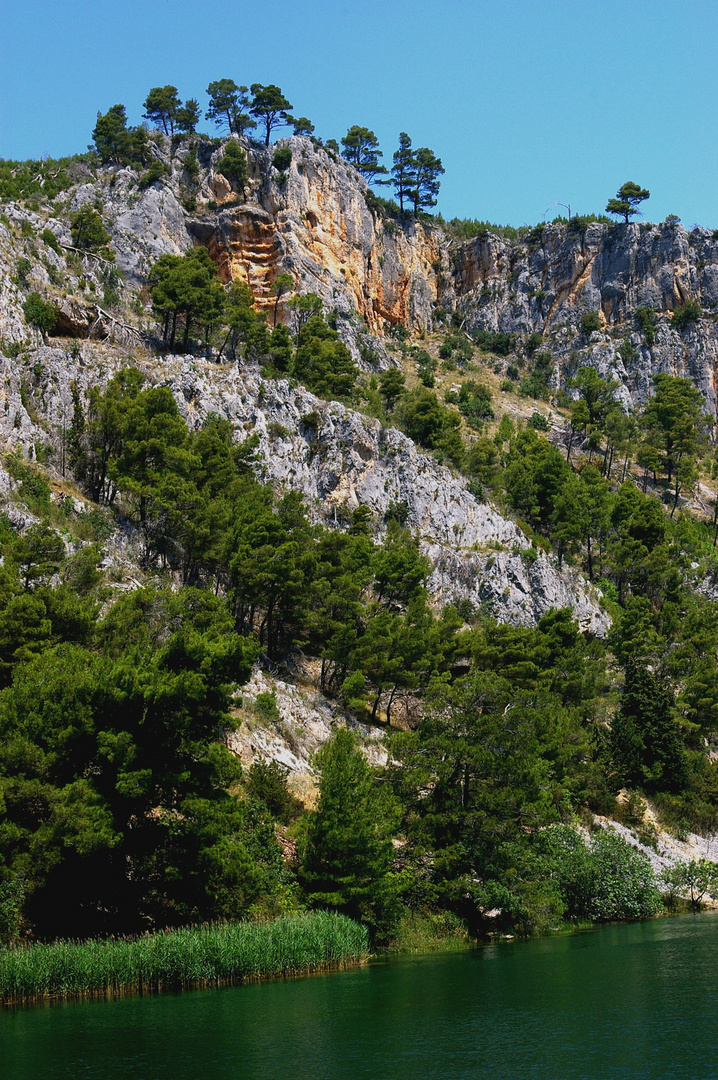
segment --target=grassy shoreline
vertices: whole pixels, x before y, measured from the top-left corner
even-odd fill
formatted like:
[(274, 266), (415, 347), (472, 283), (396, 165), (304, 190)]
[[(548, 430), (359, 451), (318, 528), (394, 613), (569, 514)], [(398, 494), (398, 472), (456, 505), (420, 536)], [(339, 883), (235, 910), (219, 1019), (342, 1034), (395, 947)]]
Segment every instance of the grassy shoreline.
[(0, 1005), (30, 1004), (48, 1000), (182, 990), (301, 975), (359, 965), (370, 956), (367, 929), (341, 915), (321, 911), (278, 919), (268, 923), (233, 923), (156, 932), (136, 939), (112, 939), (81, 942), (67, 941), (0, 949)]

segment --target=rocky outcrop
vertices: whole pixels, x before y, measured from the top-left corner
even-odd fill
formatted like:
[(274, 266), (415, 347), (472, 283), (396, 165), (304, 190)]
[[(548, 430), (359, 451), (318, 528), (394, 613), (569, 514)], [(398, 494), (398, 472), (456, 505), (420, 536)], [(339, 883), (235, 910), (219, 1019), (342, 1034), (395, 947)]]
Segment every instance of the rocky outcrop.
[[(351, 728), (367, 760), (374, 766), (384, 766), (387, 761), (387, 752), (383, 745), (383, 729), (360, 722), (355, 716), (335, 703), (331, 703), (311, 685), (278, 678), (256, 667), (250, 679), (241, 689), (241, 704), (232, 711), (233, 725), (225, 732), (225, 743), (246, 767), (256, 760), (275, 760), (288, 770), (290, 789), (308, 805), (312, 805), (316, 799), (317, 787), (313, 757), (339, 727)], [(276, 716), (270, 719), (254, 706), (259, 694), (272, 694), (276, 705)]]
[[(285, 380), (263, 380), (258, 370), (215, 364), (189, 357), (176, 357), (162, 361), (137, 361), (150, 381), (168, 384), (188, 425), (198, 427), (211, 412), (228, 418), (240, 439), (255, 432), (260, 440), (262, 476), (278, 490), (300, 491), (315, 519), (343, 528), (352, 509), (360, 504), (370, 506), (379, 535), (390, 503), (406, 505), (407, 523), (418, 536), (434, 568), (429, 585), (437, 604), (463, 598), (483, 607), (501, 620), (529, 626), (552, 607), (570, 606), (583, 629), (602, 636), (610, 623), (599, 604), (599, 595), (583, 579), (557, 567), (554, 557), (535, 550), (518, 527), (468, 493), (465, 481), (421, 451), (407, 437), (337, 403), (327, 403)], [(72, 417), (72, 382), (83, 391), (106, 382), (127, 361), (123, 351), (85, 342), (78, 354), (51, 347), (39, 348), (33, 365), (4, 358), (4, 401), (0, 395), (0, 429), (8, 447), (18, 446), (31, 456), (40, 442), (59, 442)]]
[[(487, 330), (516, 333), (519, 359), (526, 336), (538, 332), (554, 360), (556, 385), (564, 384), (580, 365), (589, 364), (619, 383), (619, 395), (627, 407), (644, 403), (657, 371), (687, 376), (703, 391), (710, 412), (715, 413), (718, 360), (718, 234), (696, 227), (689, 232), (676, 222), (620, 224), (574, 222), (541, 226), (511, 241), (487, 229), (471, 241), (451, 241), (438, 225), (397, 218), (383, 208), (354, 167), (307, 136), (280, 141), (293, 155), (288, 171), (280, 174), (272, 164), (273, 149), (245, 141), (251, 179), (243, 192), (235, 191), (218, 168), (226, 146), (198, 140), (196, 165), (189, 160), (190, 148), (154, 133), (152, 150), (168, 174), (149, 185), (132, 169), (103, 168), (69, 191), (68, 210), (97, 204), (111, 233), (117, 266), (125, 277), (127, 297), (144, 287), (149, 266), (163, 253), (181, 254), (196, 244), (206, 244), (223, 277), (248, 281), (259, 309), (274, 315), (274, 283), (280, 273), (290, 273), (296, 291), (320, 294), (357, 359), (381, 368), (390, 362), (381, 341), (398, 324), (418, 333), (436, 326), (439, 315), (455, 312), (465, 332)], [(10, 227), (0, 221), (0, 337), (16, 343), (29, 338), (22, 316), (23, 291), (13, 270), (26, 245), (19, 233), (23, 220), (35, 235), (48, 226), (62, 245), (70, 242), (68, 223), (9, 205), (6, 216)], [(89, 306), (102, 295), (102, 269), (85, 258), (83, 266), (70, 266), (48, 247), (33, 262), (32, 284), (62, 302), (84, 291)], [(704, 315), (681, 329), (672, 323), (672, 312), (689, 300), (699, 303)], [(655, 311), (655, 339), (648, 341), (634, 314), (639, 306)], [(586, 336), (578, 323), (588, 311), (599, 314), (602, 328)], [(288, 295), (279, 300), (278, 318), (291, 322)], [(81, 333), (88, 322), (72, 318), (67, 333)], [(94, 328), (96, 336), (110, 333), (107, 325)]]
[[(489, 330), (528, 335), (539, 331), (556, 362), (557, 381), (564, 382), (582, 364), (594, 366), (605, 376), (618, 380), (624, 404), (642, 405), (651, 391), (653, 375), (660, 371), (691, 378), (704, 394), (708, 408), (715, 416), (718, 343), (714, 317), (718, 312), (718, 234), (696, 227), (689, 233), (679, 224), (589, 224), (584, 230), (564, 225), (538, 227), (523, 241), (505, 241), (493, 233), (453, 247), (451, 260), (457, 307), (467, 330)], [(698, 301), (704, 316), (679, 330), (671, 323), (671, 313), (689, 301)], [(638, 307), (651, 308), (655, 314), (655, 341), (648, 343), (635, 318)], [(580, 318), (591, 311), (599, 314), (604, 329), (585, 336), (580, 330)]]

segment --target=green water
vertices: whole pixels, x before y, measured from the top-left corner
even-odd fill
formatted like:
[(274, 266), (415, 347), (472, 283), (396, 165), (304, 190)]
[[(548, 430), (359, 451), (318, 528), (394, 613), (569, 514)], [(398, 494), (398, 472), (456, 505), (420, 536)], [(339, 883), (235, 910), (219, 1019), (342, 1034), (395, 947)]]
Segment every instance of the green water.
[(496, 1080), (609, 1080), (628, 1078), (703, 1080), (718, 1076), (718, 916), (711, 914), (612, 927), (575, 936), (495, 945), (469, 952), (397, 959), (361, 970), (291, 981), (156, 997), (69, 1004), (0, 1013), (0, 1079), (7, 1080), (351, 1080), (455, 1080), (486, 1077)]

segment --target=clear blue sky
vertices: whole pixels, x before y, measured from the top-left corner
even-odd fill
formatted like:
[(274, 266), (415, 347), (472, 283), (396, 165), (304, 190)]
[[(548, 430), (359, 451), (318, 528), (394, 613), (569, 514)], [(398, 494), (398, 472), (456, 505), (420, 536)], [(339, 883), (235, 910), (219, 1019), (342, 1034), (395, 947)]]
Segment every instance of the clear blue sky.
[(198, 0), (35, 0), (25, 4), (5, 2), (0, 42), (0, 158), (55, 156), (85, 150), (98, 111), (123, 102), (133, 123), (140, 122), (144, 97), (151, 86), (174, 83), (183, 98), (196, 96), (205, 109), (207, 82), (227, 76), (239, 83), (277, 83), (293, 103), (295, 115), (308, 115), (322, 138), (340, 138), (354, 122), (375, 130), (389, 163), (400, 129), (409, 132), (415, 146), (430, 146), (446, 166), (438, 209), (446, 216), (466, 216), (516, 224), (539, 222), (554, 199), (570, 204), (575, 212), (601, 211), (623, 181), (631, 179), (652, 190), (644, 217), (656, 222), (675, 212), (689, 228), (694, 222), (718, 228), (718, 83), (716, 79), (718, 4), (713, 0), (434, 0)]

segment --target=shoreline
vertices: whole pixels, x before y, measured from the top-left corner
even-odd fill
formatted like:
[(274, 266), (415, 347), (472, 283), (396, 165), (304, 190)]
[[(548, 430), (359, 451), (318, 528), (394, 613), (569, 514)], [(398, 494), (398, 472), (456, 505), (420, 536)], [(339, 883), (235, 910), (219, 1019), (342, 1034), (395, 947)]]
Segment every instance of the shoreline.
[(230, 923), (155, 932), (138, 938), (68, 941), (0, 949), (0, 1007), (14, 1008), (84, 999), (106, 999), (227, 986), (276, 979), (295, 978), (361, 966), (370, 959), (368, 935), (366, 928), (342, 915), (320, 911), (282, 917), (267, 923)]

